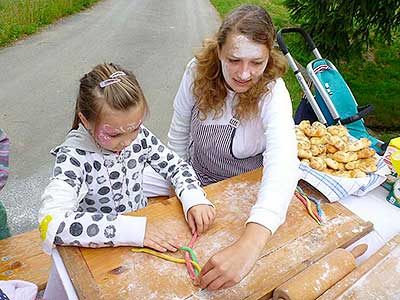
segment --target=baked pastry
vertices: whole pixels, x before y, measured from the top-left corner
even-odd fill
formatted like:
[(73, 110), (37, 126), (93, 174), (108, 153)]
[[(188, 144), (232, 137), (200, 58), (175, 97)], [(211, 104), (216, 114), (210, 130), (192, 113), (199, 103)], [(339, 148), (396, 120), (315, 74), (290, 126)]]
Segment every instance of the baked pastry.
[(298, 144), (298, 156), (302, 164), (307, 165), (316, 170), (335, 176), (350, 178), (360, 178), (368, 176), (368, 174), (377, 171), (377, 162), (374, 157), (376, 153), (374, 149), (370, 148), (371, 142), (365, 138), (353, 141), (355, 139), (350, 140), (346, 126), (341, 125), (337, 125), (326, 127), (320, 122), (315, 122), (311, 124), (309, 120), (305, 120), (295, 127)]

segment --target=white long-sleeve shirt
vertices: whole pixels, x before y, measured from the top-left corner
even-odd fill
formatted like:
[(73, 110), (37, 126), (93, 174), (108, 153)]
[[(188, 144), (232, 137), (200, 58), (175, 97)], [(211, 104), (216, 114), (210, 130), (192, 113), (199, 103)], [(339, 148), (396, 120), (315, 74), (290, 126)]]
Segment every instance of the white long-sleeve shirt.
[[(232, 148), (233, 155), (238, 158), (247, 158), (263, 152), (263, 175), (257, 201), (253, 207), (247, 222), (257, 223), (267, 228), (273, 233), (285, 220), (287, 209), (299, 178), (299, 162), (297, 158), (297, 145), (292, 116), (292, 109), (290, 96), (283, 80), (280, 78), (269, 84), (269, 92), (263, 96), (259, 104), (259, 115), (247, 121), (241, 121), (235, 133)], [(196, 62), (194, 58), (187, 66), (174, 101), (174, 113), (168, 136), (168, 146), (186, 160), (189, 154), (188, 149), (190, 137), (192, 112), (195, 102), (195, 97), (193, 93), (193, 84), (196, 67)], [(235, 92), (228, 90), (223, 115), (215, 120), (211, 114), (204, 120), (204, 124), (227, 124), (233, 116)]]
[(147, 200), (143, 192), (143, 172), (145, 165), (149, 165), (164, 178), (169, 180), (174, 187), (176, 194), (181, 201), (185, 216), (190, 208), (196, 205), (203, 204), (212, 205), (206, 198), (204, 192), (201, 188), (192, 168), (172, 151), (165, 147), (156, 136), (142, 125), (137, 138), (119, 154), (99, 149), (86, 129), (80, 126), (78, 130), (71, 131), (64, 143), (53, 151), (56, 156), (52, 179), (42, 195), (43, 202), (38, 215), (42, 237), (44, 240), (43, 249), (49, 253), (53, 243), (59, 245), (72, 245), (88, 247), (122, 246), (122, 245), (143, 246), (146, 226), (146, 218), (121, 215), (124, 213), (134, 211), (147, 206)]

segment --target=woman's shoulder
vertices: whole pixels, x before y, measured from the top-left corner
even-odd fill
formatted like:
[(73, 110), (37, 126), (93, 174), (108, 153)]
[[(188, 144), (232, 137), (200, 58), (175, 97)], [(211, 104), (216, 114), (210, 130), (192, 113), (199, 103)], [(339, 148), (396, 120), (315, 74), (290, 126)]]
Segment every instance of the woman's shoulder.
[(273, 103), (276, 103), (276, 105), (280, 105), (285, 99), (290, 100), (290, 96), (285, 84), (284, 80), (281, 78), (277, 78), (267, 84), (268, 90), (265, 94), (262, 95), (260, 102), (261, 109), (267, 107), (265, 106), (273, 105)]
[(273, 80), (267, 84), (268, 90), (262, 97), (264, 99), (271, 99), (277, 97), (275, 96), (282, 97), (285, 93), (285, 95), (288, 94), (288, 91), (285, 84), (284, 80), (280, 77)]
[(268, 89), (271, 91), (275, 90), (276, 89), (280, 89), (285, 88), (286, 90), (286, 86), (284, 81), (283, 78), (280, 77), (273, 80), (268, 83), (267, 84)]

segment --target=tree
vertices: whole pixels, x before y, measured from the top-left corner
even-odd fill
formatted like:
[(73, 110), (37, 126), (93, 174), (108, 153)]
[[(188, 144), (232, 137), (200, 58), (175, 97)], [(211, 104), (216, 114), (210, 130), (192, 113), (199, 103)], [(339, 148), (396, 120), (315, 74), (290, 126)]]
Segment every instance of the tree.
[(292, 18), (295, 22), (300, 23), (301, 27), (309, 33), (320, 51), (323, 55), (337, 61), (340, 58), (347, 59), (353, 55), (359, 55), (367, 50), (374, 45), (374, 40), (379, 40), (390, 45), (393, 41), (394, 35), (398, 32), (400, 25), (400, 0), (294, 0), (284, 0), (285, 5), (288, 7)]

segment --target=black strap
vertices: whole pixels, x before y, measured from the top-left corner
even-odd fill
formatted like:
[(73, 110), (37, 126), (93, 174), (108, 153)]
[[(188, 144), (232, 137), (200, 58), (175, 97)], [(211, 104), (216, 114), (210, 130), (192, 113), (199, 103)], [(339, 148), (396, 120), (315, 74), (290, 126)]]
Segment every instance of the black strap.
[(370, 104), (366, 105), (357, 107), (358, 113), (354, 115), (340, 120), (341, 124), (345, 125), (346, 124), (352, 123), (359, 120), (363, 118), (367, 115), (374, 110), (374, 106)]

